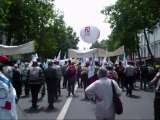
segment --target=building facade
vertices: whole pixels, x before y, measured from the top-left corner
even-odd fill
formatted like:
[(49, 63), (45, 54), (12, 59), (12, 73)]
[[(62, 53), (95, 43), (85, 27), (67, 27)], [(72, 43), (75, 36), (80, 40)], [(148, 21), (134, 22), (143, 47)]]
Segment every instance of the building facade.
[[(160, 28), (157, 24), (157, 27), (154, 29), (153, 34), (149, 34), (148, 32), (148, 39), (150, 44), (150, 48), (154, 57), (157, 59), (160, 58)], [(147, 47), (147, 43), (146, 41), (143, 33), (141, 33), (139, 37), (140, 37), (140, 54), (142, 58), (147, 58), (149, 57), (149, 53)]]

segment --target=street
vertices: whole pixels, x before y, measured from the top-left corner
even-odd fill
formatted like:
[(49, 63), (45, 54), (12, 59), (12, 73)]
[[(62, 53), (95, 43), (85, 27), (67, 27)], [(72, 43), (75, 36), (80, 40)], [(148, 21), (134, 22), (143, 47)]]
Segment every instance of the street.
[[(47, 108), (48, 104), (47, 99), (47, 95), (42, 99), (40, 99), (38, 103), (40, 109), (36, 110), (32, 110), (30, 109), (31, 105), (31, 97), (26, 98), (22, 96), (19, 101), (17, 105), (18, 118), (21, 120), (22, 119), (28, 120), (33, 119), (31, 120), (38, 119), (53, 119), (51, 120), (57, 119), (61, 120), (62, 119), (68, 120), (75, 119), (95, 119), (94, 112), (95, 103), (94, 103), (90, 101), (86, 101), (84, 98), (84, 93), (82, 88), (77, 88), (77, 84), (76, 87), (76, 93), (75, 91), (76, 96), (74, 97), (67, 97), (67, 90), (65, 89), (61, 89), (62, 93), (62, 96), (54, 103), (55, 109), (53, 110), (48, 110)], [(125, 92), (122, 93), (121, 99), (123, 103), (123, 105), (124, 111), (122, 115), (116, 115), (116, 120), (152, 120), (153, 118), (153, 104), (154, 94), (152, 91), (148, 90), (144, 91), (145, 90), (140, 90), (137, 86), (133, 92), (133, 96), (131, 97), (127, 97)], [(40, 98), (40, 93), (39, 96)]]

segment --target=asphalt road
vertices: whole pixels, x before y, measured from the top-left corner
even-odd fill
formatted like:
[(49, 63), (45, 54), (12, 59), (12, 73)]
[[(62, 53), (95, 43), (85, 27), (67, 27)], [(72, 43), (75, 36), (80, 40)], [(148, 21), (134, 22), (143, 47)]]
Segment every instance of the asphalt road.
[[(48, 120), (63, 119), (67, 120), (90, 119), (95, 119), (94, 111), (95, 107), (95, 103), (88, 101), (84, 100), (84, 93), (82, 88), (77, 88), (75, 97), (67, 97), (67, 90), (65, 89), (61, 89), (62, 93), (62, 96), (54, 103), (55, 109), (53, 110), (48, 110), (47, 107), (48, 106), (47, 99), (47, 95), (42, 99), (40, 99), (38, 103), (40, 109), (36, 110), (32, 110), (30, 109), (31, 105), (31, 97), (26, 98), (22, 96), (19, 101), (17, 105), (17, 111), (19, 120), (23, 119), (26, 120), (36, 120), (34, 119), (41, 120)], [(137, 87), (133, 92), (133, 97), (127, 97), (124, 91), (121, 97), (121, 99), (123, 103), (124, 111), (122, 115), (116, 115), (116, 120), (153, 120), (153, 104), (154, 94), (152, 91), (148, 90), (147, 91), (141, 90)], [(40, 98), (40, 93), (39, 96)]]

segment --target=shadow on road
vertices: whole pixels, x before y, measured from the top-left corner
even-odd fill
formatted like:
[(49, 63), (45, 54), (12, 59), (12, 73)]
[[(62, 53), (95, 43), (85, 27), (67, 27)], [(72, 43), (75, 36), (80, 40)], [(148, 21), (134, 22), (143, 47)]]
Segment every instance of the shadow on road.
[(44, 111), (46, 109), (43, 107), (38, 108), (40, 109), (34, 109), (28, 108), (30, 109), (24, 109), (24, 112), (29, 113), (38, 113)]
[(141, 97), (137, 95), (132, 95), (128, 97), (131, 97), (129, 98), (140, 99)]
[(55, 107), (53, 108), (55, 109), (49, 109), (47, 108), (43, 111), (48, 113), (51, 112), (55, 112), (59, 111), (59, 109)]
[(41, 107), (37, 109), (30, 109), (32, 108), (26, 109), (24, 109), (24, 112), (27, 113), (34, 113), (45, 112), (49, 113), (50, 112), (55, 112), (59, 111), (59, 109), (55, 107), (53, 108), (55, 109), (48, 109), (48, 107), (44, 108), (46, 107)]

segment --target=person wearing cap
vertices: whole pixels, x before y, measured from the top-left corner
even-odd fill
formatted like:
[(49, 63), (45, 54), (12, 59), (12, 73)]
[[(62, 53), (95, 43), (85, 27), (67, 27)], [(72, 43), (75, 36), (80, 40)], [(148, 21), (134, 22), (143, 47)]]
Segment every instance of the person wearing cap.
[(13, 71), (12, 73), (12, 68), (9, 64), (9, 60), (7, 56), (0, 56), (1, 68), (2, 73), (11, 81), (12, 84), (12, 77)]
[(66, 72), (68, 83), (68, 98), (72, 92), (73, 97), (75, 95), (74, 90), (76, 78), (76, 69), (74, 65), (74, 62), (71, 62), (71, 60), (68, 61), (68, 66), (66, 70)]
[[(15, 101), (17, 96), (16, 93), (15, 89), (12, 84), (10, 79), (3, 74), (3, 72), (6, 72), (6, 76), (7, 74), (7, 67), (10, 72), (13, 69), (9, 66), (8, 65), (8, 57), (6, 56), (0, 56), (0, 63), (1, 67), (0, 72), (0, 120), (15, 120), (19, 119), (17, 117), (16, 102)], [(8, 74), (10, 73), (9, 71)], [(11, 75), (10, 77), (12, 77)]]

